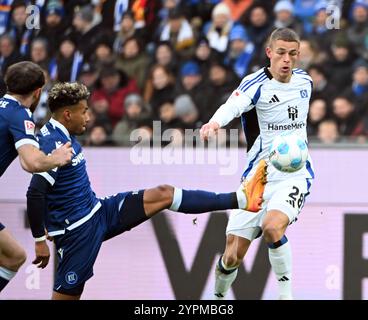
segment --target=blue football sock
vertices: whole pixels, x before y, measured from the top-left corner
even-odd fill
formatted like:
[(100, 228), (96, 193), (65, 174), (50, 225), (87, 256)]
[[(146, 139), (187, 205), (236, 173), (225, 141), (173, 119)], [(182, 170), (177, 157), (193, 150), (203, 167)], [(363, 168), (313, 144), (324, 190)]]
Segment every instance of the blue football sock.
[(239, 207), (238, 204), (237, 196), (235, 192), (229, 193), (218, 193), (210, 192), (199, 190), (184, 190), (176, 188), (175, 187), (173, 203), (170, 208), (171, 210), (186, 213), (201, 213), (215, 211), (219, 210), (234, 209)]

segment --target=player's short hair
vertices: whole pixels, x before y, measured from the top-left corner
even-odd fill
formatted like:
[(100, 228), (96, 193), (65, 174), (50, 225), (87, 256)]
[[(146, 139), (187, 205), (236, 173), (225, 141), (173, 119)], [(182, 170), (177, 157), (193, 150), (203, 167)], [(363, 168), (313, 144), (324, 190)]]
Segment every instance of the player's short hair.
[(272, 43), (277, 40), (282, 40), (288, 42), (298, 42), (296, 43), (300, 44), (300, 38), (298, 34), (293, 30), (289, 28), (277, 28), (279, 29), (275, 29), (271, 34), (269, 38), (268, 44), (270, 47)]
[(34, 91), (38, 89), (42, 88), (45, 83), (45, 78), (44, 73), (41, 67), (34, 63), (29, 61), (23, 61), (14, 64), (9, 67), (6, 72), (4, 79), (8, 92), (11, 93), (21, 95), (29, 95)]
[(63, 83), (58, 83), (53, 86), (50, 91), (48, 97), (48, 105), (51, 112), (54, 112), (60, 108), (72, 106), (78, 104), (80, 101), (89, 99), (90, 93), (85, 85), (75, 82), (72, 83), (68, 82)]

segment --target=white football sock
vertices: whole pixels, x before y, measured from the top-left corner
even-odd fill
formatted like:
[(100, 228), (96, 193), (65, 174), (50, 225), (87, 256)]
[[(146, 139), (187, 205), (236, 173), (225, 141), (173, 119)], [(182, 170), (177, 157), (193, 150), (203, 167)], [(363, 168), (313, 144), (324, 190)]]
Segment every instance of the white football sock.
[(238, 203), (238, 207), (239, 209), (243, 209), (246, 208), (247, 203), (247, 199), (245, 194), (243, 190), (244, 189), (243, 185), (240, 185), (240, 186), (236, 192)]
[(287, 300), (288, 299), (292, 299), (292, 278), (291, 280), (292, 272), (292, 256), (291, 247), (288, 240), (287, 242), (277, 248), (269, 248), (269, 258), (272, 268), (272, 269), (276, 276), (278, 281), (279, 295), (279, 299)]
[[(216, 267), (215, 276), (215, 288), (214, 299), (217, 300), (223, 300), (225, 297), (232, 284), (236, 278), (238, 272), (238, 268), (236, 267), (228, 268), (223, 262), (222, 257), (221, 257), (219, 262)], [(228, 271), (230, 273), (225, 274), (223, 271)], [(219, 266), (219, 263), (221, 263), (221, 266)], [(223, 270), (222, 272), (221, 269), (223, 269)]]

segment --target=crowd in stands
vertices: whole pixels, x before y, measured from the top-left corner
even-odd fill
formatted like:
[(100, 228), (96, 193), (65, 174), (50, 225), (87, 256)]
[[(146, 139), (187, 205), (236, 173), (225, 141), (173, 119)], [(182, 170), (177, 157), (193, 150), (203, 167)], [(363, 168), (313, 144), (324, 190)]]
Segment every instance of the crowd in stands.
[[(174, 142), (180, 146), (185, 129), (197, 129), (210, 118), (220, 105), (228, 98), (244, 76), (266, 66), (268, 62), (265, 52), (268, 34), (276, 27), (291, 27), (301, 36), (299, 68), (306, 70), (314, 81), (314, 91), (310, 105), (308, 133), (318, 141), (325, 143), (344, 141), (366, 142), (368, 135), (368, 0), (221, 0), (38, 0), (34, 1), (0, 0), (0, 72), (2, 76), (10, 65), (22, 60), (31, 60), (43, 68), (47, 81), (34, 116), (37, 126), (42, 126), (49, 117), (47, 102), (48, 89), (55, 81), (78, 81), (84, 83), (91, 92), (89, 103), (91, 118), (83, 140), (86, 145), (95, 146), (113, 145), (132, 146), (131, 134), (148, 141), (152, 138), (154, 121), (160, 121), (160, 130), (168, 132)], [(240, 121), (234, 121), (227, 128), (241, 128)], [(7, 90), (1, 80), (0, 95)], [(239, 130), (240, 141), (245, 144), (244, 134)]]

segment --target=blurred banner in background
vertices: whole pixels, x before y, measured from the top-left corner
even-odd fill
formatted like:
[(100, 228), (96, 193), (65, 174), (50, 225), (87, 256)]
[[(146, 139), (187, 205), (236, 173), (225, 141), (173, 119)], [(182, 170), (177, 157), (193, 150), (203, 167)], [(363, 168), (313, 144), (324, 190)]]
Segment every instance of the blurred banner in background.
[[(293, 249), (293, 284), (296, 299), (368, 299), (368, 243), (368, 193), (367, 189), (368, 173), (365, 166), (368, 161), (368, 150), (312, 149), (311, 154), (314, 161), (316, 178), (298, 221), (289, 228), (287, 233)], [(86, 285), (83, 299), (211, 299), (214, 282), (214, 267), (225, 246), (225, 231), (228, 212), (207, 213), (200, 215), (186, 215), (167, 211), (133, 230), (106, 242), (102, 247), (94, 268), (95, 275)], [(102, 197), (123, 191), (143, 189), (161, 184), (169, 184), (188, 189), (205, 189), (218, 192), (228, 192), (238, 189), (239, 179), (247, 162), (245, 149), (233, 150), (206, 150), (204, 163), (196, 161), (177, 161), (170, 165), (152, 159), (137, 164), (136, 157), (132, 160), (132, 150), (109, 148), (86, 148), (85, 153), (90, 180), (97, 196)], [(31, 177), (20, 169), (16, 160), (0, 181), (0, 219), (27, 250), (27, 261), (15, 278), (3, 292), (0, 299), (50, 299), (55, 265), (53, 257), (47, 268), (41, 271), (31, 264), (34, 257), (34, 243), (25, 216), (26, 201), (25, 194)], [(241, 268), (228, 299), (273, 299), (277, 298), (275, 278), (271, 272), (266, 246), (263, 241), (257, 240), (253, 243), (245, 263)], [(232, 170), (226, 170), (226, 162), (219, 159), (229, 159), (237, 165), (235, 173), (229, 174)], [(187, 150), (182, 159), (193, 159), (193, 151)], [(144, 157), (151, 156), (152, 150), (148, 149)]]

